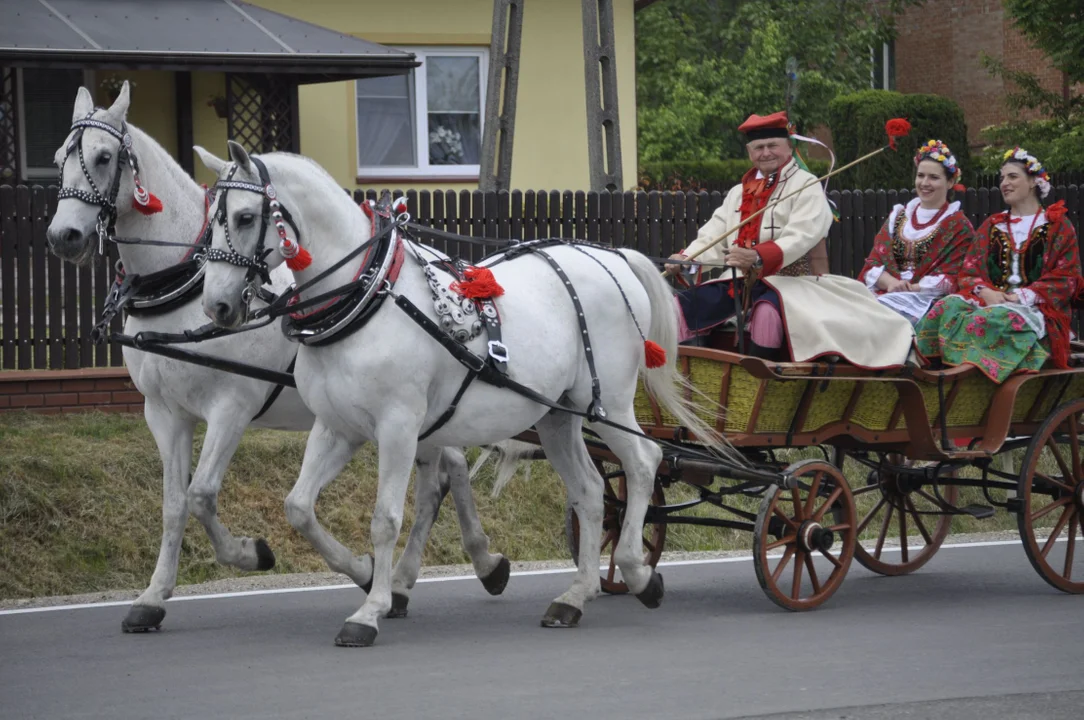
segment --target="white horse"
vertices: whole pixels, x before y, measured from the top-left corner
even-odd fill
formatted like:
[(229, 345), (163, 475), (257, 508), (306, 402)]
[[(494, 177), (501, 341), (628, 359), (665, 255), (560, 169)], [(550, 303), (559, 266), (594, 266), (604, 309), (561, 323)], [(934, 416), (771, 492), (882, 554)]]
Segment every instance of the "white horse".
[[(568, 499), (582, 527), (577, 575), (570, 589), (553, 601), (542, 620), (544, 626), (565, 627), (576, 625), (586, 603), (600, 592), (598, 571), (604, 486), (583, 442), (581, 416), (557, 411), (519, 394), (478, 380), (462, 393), (453, 417), (422, 442), (418, 437), (433, 427), (459, 394), (467, 371), (434, 337), (406, 314), (405, 298), (431, 320), (437, 317), (431, 288), (423, 269), (432, 254), (413, 243), (403, 244), (405, 258), (393, 287), (378, 279), (388, 296), (362, 327), (338, 342), (300, 348), (294, 373), (303, 401), (317, 415), (294, 493), (307, 498), (336, 477), (362, 442), (375, 440), (379, 449), (379, 486), (370, 532), (375, 548), (374, 583), (363, 606), (347, 619), (335, 642), (343, 646), (368, 646), (376, 640), (379, 618), (392, 606), (392, 553), (400, 531), (411, 460), (415, 452), (431, 445), (482, 445), (509, 438), (534, 426), (551, 463), (567, 485)], [(651, 394), (686, 426), (724, 452), (725, 444), (698, 416), (684, 394), (691, 389), (676, 369), (677, 323), (671, 292), (652, 263), (640, 253), (559, 246), (544, 250), (568, 275), (567, 285), (540, 255), (530, 253), (492, 268), (503, 293), (498, 300), (510, 377), (546, 397), (583, 411), (597, 399), (613, 423), (636, 429), (633, 401), (640, 371)], [(236, 327), (247, 319), (245, 289), (251, 279), (242, 265), (280, 242), (272, 231), (260, 237), (258, 220), (272, 198), (291, 214), (300, 244), (312, 255), (312, 265), (294, 273), (300, 284), (317, 280), (307, 295), (323, 294), (352, 281), (360, 263), (355, 260), (327, 273), (371, 235), (371, 222), (345, 195), (328, 173), (306, 157), (277, 152), (253, 158), (240, 145), (230, 142), (231, 164), (201, 150), (202, 161), (219, 176), (212, 244), (220, 261), (208, 264), (203, 309), (222, 327)], [(658, 607), (663, 595), (662, 579), (643, 559), (641, 531), (662, 452), (654, 442), (597, 421), (592, 426), (621, 461), (628, 480), (628, 506), (615, 558), (630, 589), (648, 607)], [(645, 366), (645, 338), (639, 329), (668, 352), (664, 366), (648, 371)], [(466, 344), (480, 360), (485, 358), (487, 343), (484, 332)], [(593, 352), (600, 388), (596, 398), (585, 352)], [(587, 331), (583, 333), (573, 299), (581, 303)]]
[[(225, 470), (246, 428), (251, 425), (295, 431), (310, 431), (314, 419), (293, 388), (285, 388), (259, 420), (252, 421), (274, 390), (272, 384), (124, 347), (124, 358), (135, 385), (145, 397), (145, 418), (159, 448), (163, 467), (163, 533), (157, 564), (149, 586), (133, 603), (121, 627), (126, 631), (142, 631), (158, 627), (165, 615), (164, 603), (173, 593), (183, 535), (189, 511), (199, 519), (210, 537), (218, 562), (248, 571), (272, 569), (275, 558), (264, 539), (234, 538), (217, 518), (217, 499)], [(206, 218), (205, 193), (158, 143), (126, 121), (130, 93), (126, 82), (110, 109), (96, 109), (86, 88), (79, 89), (73, 112), (73, 125), (88, 118), (103, 124), (76, 128), (55, 155), (65, 191), (47, 231), (53, 253), (73, 263), (90, 262), (98, 245), (99, 198), (107, 200), (116, 180), (117, 236), (189, 244), (198, 240)], [(467, 476), (466, 460), (460, 450), (436, 448), (418, 454), (416, 522), (397, 570), (399, 580), (396, 615), (404, 615), (409, 592), (420, 570), (422, 552), (445, 493), (452, 490), (465, 547), (486, 589), (497, 595), (508, 581), (508, 560), (488, 552), (488, 540), (478, 519)], [(198, 347), (209, 354), (285, 371), (297, 353), (297, 346), (285, 338), (276, 325), (263, 329), (209, 341)], [(311, 528), (307, 534), (331, 567), (367, 590), (372, 578), (372, 556), (356, 557), (320, 526), (313, 511), (314, 498), (289, 495), (285, 508), (291, 524)], [(161, 314), (128, 316), (124, 331), (131, 336), (141, 331), (178, 332), (207, 323), (197, 296)], [(125, 273), (146, 275), (178, 264), (190, 252), (184, 248), (121, 243), (119, 251)], [(135, 191), (133, 171), (126, 165), (118, 167), (125, 132), (130, 136), (142, 183), (162, 200), (162, 211), (148, 215), (135, 210), (131, 199)], [(191, 473), (193, 433), (200, 420), (207, 421), (206, 436), (195, 473)], [(282, 291), (291, 281), (287, 268), (273, 273), (274, 290)]]

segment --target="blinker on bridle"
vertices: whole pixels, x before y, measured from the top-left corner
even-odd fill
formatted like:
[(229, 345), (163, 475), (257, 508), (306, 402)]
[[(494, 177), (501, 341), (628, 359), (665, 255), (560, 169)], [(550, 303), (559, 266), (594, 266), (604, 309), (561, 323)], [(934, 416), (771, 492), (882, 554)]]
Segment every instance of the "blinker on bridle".
[[(257, 170), (262, 184), (233, 180), (234, 175), (239, 167), (235, 164), (231, 167), (225, 179), (215, 182), (214, 191), (220, 193), (216, 222), (223, 227), (228, 250), (209, 248), (206, 252), (206, 260), (224, 262), (235, 266), (247, 268), (246, 285), (241, 297), (243, 303), (248, 306), (257, 293), (257, 277), (264, 284), (270, 284), (270, 272), (266, 259), (275, 249), (265, 247), (265, 238), (269, 220), (274, 223), (280, 240), (278, 249), (293, 270), (302, 270), (312, 260), (300, 245), (300, 234), (288, 211), (282, 207), (264, 162), (256, 157), (250, 157)], [(256, 193), (263, 199), (261, 222), (256, 249), (251, 257), (240, 254), (233, 245), (229, 229), (227, 206), (228, 193), (231, 189)], [(297, 240), (291, 240), (287, 235), (286, 222), (292, 227)]]
[[(76, 151), (82, 173), (91, 188), (91, 192), (63, 185), (64, 162), (60, 166), (58, 200), (73, 198), (100, 208), (96, 228), (99, 239), (98, 253), (104, 256), (104, 242), (113, 237), (118, 213), (117, 200), (122, 170), (125, 164), (132, 168), (134, 187), (133, 207), (145, 214), (151, 214), (162, 210), (161, 202), (143, 187), (139, 175), (138, 159), (133, 149), (133, 139), (123, 120), (119, 130), (106, 122), (92, 118), (93, 113), (102, 108), (96, 108), (83, 119), (75, 121), (70, 128), (75, 131), (66, 148), (65, 159)], [(86, 128), (100, 129), (120, 141), (120, 146), (117, 157), (117, 168), (107, 195), (98, 188), (85, 163), (82, 139)]]

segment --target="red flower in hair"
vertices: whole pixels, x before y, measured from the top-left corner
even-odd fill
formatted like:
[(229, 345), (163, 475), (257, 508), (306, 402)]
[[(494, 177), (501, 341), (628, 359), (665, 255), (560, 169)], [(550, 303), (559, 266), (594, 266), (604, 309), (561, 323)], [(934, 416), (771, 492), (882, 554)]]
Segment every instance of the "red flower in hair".
[(900, 118), (893, 118), (886, 122), (885, 131), (889, 138), (889, 145), (892, 150), (897, 150), (896, 138), (907, 136), (911, 130), (911, 125), (906, 119)]
[(1060, 200), (1045, 209), (1045, 214), (1048, 221), (1053, 224), (1057, 222), (1067, 214), (1067, 209), (1063, 200)]

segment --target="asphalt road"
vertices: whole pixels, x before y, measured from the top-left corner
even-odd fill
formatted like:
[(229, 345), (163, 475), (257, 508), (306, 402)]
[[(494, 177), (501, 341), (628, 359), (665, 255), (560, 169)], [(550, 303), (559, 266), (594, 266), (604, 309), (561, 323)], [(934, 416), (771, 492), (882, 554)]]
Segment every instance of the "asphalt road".
[(592, 603), (577, 630), (545, 630), (537, 624), (547, 604), (571, 582), (568, 574), (513, 576), (504, 596), (491, 599), (474, 579), (431, 582), (416, 586), (407, 620), (383, 620), (376, 648), (340, 650), (331, 643), (343, 619), (361, 602), (361, 591), (340, 589), (171, 602), (163, 630), (157, 634), (121, 635), (122, 606), (0, 615), (0, 718), (502, 718), (803, 718), (931, 718), (974, 719), (1079, 718), (1084, 704), (1084, 597), (1065, 595), (1047, 586), (1032, 570), (1018, 544), (967, 548), (946, 548), (915, 576), (881, 579), (855, 565), (839, 593), (819, 610), (795, 615), (779, 609), (763, 596), (749, 561), (662, 567), (668, 593), (661, 609), (648, 611), (631, 597), (603, 597)]

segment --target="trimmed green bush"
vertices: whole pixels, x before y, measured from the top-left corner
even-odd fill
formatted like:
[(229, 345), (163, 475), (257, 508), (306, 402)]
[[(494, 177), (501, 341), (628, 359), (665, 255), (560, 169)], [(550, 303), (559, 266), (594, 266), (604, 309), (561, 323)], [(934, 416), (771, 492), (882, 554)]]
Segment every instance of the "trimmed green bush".
[(841, 174), (835, 187), (869, 189), (901, 189), (913, 187), (914, 177), (913, 156), (918, 146), (933, 138), (941, 140), (949, 146), (959, 163), (966, 184), (973, 174), (963, 110), (952, 100), (940, 96), (923, 94), (904, 94), (892, 91), (868, 90), (837, 97), (829, 105), (829, 124), (839, 165), (844, 165), (886, 144), (885, 122), (893, 118), (904, 118), (912, 124), (911, 134), (897, 141), (898, 151), (886, 151)]
[[(720, 190), (738, 183), (751, 166), (749, 159), (731, 159), (707, 161), (661, 161), (644, 163), (639, 170), (639, 188), (647, 190), (673, 191), (684, 190)], [(813, 173), (819, 176), (828, 172), (828, 161), (806, 159), (807, 165)]]

